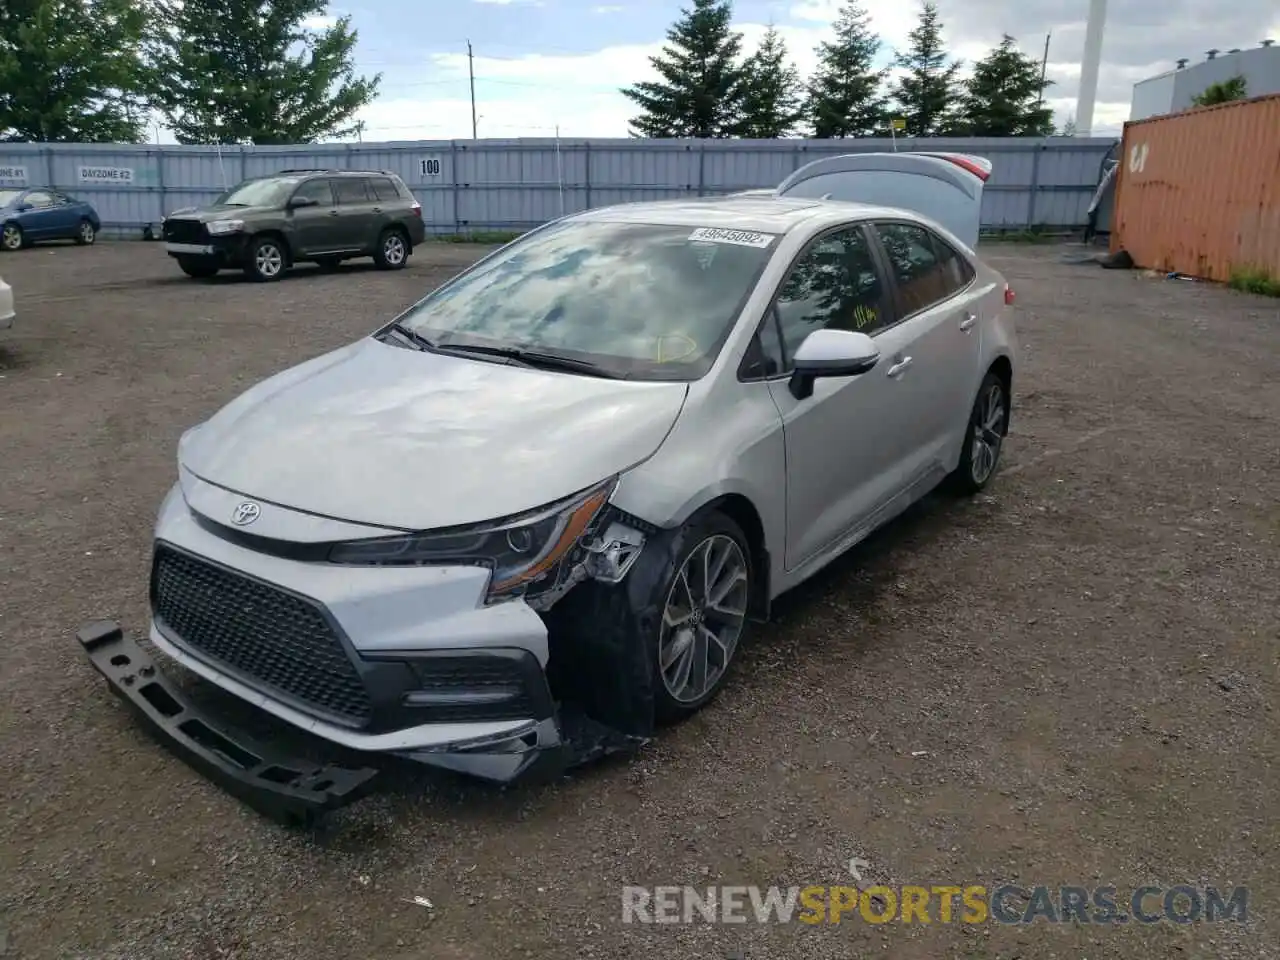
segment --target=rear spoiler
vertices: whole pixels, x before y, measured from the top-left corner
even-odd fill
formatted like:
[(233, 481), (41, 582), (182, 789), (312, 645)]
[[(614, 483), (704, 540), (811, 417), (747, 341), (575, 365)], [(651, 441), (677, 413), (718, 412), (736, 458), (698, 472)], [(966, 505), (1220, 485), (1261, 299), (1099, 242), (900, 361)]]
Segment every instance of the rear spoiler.
[(913, 151), (897, 153), (861, 153), (822, 158), (801, 167), (784, 180), (773, 193), (780, 197), (790, 197), (841, 200), (909, 210), (935, 221), (971, 247), (976, 246), (981, 222), (982, 190), (992, 174), (992, 164), (987, 158), (963, 153)]

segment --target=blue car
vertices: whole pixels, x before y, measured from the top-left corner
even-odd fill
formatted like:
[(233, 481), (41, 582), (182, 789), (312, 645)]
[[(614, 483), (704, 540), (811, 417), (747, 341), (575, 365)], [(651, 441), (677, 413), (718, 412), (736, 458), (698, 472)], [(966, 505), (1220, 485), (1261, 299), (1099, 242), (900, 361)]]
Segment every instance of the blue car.
[(98, 215), (90, 204), (55, 189), (43, 187), (25, 188), (0, 188), (0, 251), (14, 251), (36, 242), (58, 239), (73, 239), (80, 245), (92, 244), (101, 225)]

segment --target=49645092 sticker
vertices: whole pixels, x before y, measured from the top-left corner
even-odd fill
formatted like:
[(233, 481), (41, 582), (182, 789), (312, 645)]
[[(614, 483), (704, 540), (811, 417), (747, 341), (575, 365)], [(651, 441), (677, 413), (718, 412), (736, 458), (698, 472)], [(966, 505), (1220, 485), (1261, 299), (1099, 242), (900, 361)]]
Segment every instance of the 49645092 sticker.
[(708, 227), (701, 227), (694, 230), (687, 239), (691, 242), (701, 242), (724, 243), (766, 249), (774, 241), (774, 235), (753, 231)]

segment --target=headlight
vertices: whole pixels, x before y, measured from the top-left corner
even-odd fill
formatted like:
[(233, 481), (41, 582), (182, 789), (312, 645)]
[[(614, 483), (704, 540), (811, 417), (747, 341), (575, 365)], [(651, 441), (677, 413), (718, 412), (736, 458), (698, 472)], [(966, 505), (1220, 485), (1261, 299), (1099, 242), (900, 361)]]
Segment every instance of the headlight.
[(388, 538), (354, 541), (333, 545), (328, 556), (333, 563), (373, 565), (471, 564), (488, 566), (492, 571), (487, 600), (522, 595), (531, 585), (557, 571), (560, 564), (570, 556), (612, 494), (617, 478), (613, 478), (567, 499), (529, 513), (491, 523)]
[(229, 234), (241, 231), (244, 227), (244, 220), (230, 219), (228, 220), (218, 220), (212, 221), (206, 224), (206, 228), (211, 235), (222, 235)]

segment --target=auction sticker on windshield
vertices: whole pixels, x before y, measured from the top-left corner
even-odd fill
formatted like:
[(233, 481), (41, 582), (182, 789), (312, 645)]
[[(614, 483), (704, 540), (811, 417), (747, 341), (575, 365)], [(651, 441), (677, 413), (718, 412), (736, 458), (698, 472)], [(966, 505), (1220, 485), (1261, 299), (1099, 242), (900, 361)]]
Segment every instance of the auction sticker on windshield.
[(767, 248), (773, 241), (775, 235), (751, 231), (706, 227), (702, 227), (694, 230), (687, 240), (693, 242), (702, 242), (725, 243), (758, 248)]

